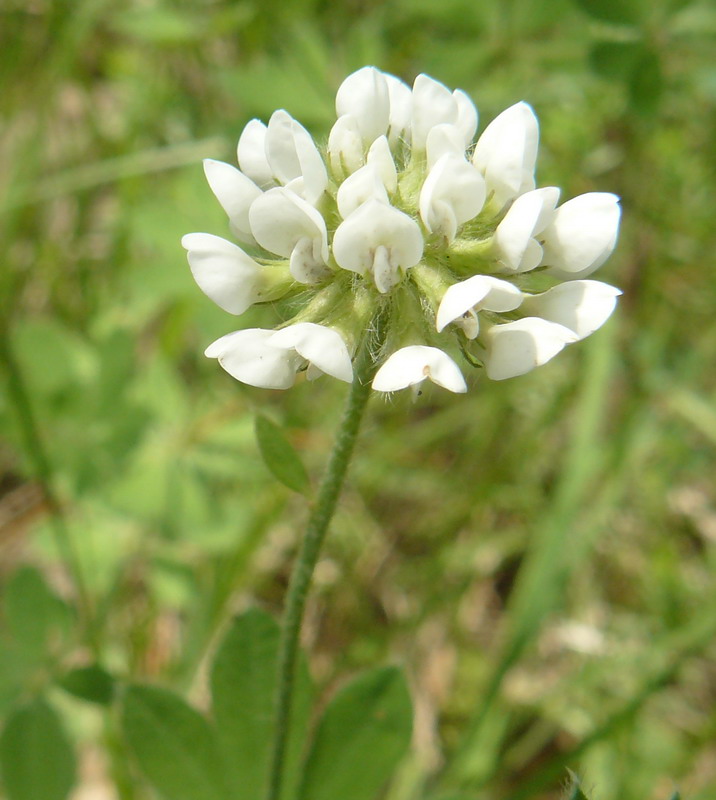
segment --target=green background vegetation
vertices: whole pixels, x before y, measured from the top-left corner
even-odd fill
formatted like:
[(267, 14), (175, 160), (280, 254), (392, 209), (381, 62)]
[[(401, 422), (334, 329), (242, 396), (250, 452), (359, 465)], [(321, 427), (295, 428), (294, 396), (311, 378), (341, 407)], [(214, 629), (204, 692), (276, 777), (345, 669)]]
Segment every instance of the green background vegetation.
[[(415, 404), (406, 396), (374, 398), (343, 502), (319, 565), (305, 633), (314, 680), (325, 694), (356, 670), (386, 662), (406, 666), (417, 711), (413, 751), (388, 789), (388, 800), (551, 800), (560, 797), (570, 767), (596, 800), (668, 800), (677, 786), (691, 800), (716, 797), (716, 325), (716, 180), (716, 8), (706, 0), (510, 0), (391, 0), (384, 2), (5, 0), (0, 7), (0, 386), (0, 576), (3, 585), (0, 714), (27, 731), (55, 726), (58, 713), (77, 754), (82, 783), (104, 797), (151, 797), (133, 776), (109, 702), (113, 676), (172, 687), (203, 705), (206, 657), (230, 615), (254, 604), (279, 614), (292, 555), (306, 515), (305, 498), (277, 484), (261, 459), (252, 423), (257, 409), (279, 423), (304, 460), (314, 485), (331, 444), (346, 387), (328, 378), (281, 393), (243, 387), (200, 354), (211, 340), (237, 327), (273, 324), (269, 310), (251, 310), (236, 323), (194, 286), (178, 240), (190, 230), (228, 235), (226, 220), (204, 181), (201, 157), (231, 160), (245, 121), (283, 106), (324, 141), (334, 116), (333, 93), (347, 73), (369, 63), (409, 80), (422, 71), (473, 96), (484, 123), (518, 99), (532, 103), (542, 124), (538, 182), (562, 186), (564, 199), (591, 190), (616, 191), (623, 199), (623, 229), (617, 252), (597, 276), (625, 290), (614, 318), (601, 332), (528, 376), (497, 384), (476, 378), (466, 397), (429, 389)], [(78, 621), (73, 565), (85, 576), (85, 604), (95, 620), (89, 644)], [(62, 797), (72, 779), (72, 768), (52, 774), (42, 800)], [(5, 763), (6, 792), (17, 773)]]

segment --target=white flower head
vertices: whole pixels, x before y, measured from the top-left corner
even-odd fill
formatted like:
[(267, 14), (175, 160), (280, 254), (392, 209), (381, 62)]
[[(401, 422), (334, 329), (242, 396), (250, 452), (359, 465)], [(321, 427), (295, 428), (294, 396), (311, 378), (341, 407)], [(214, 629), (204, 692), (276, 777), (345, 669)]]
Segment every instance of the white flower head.
[[(479, 115), (469, 95), (422, 74), (411, 85), (374, 67), (365, 67), (349, 75), (337, 89), (336, 118), (325, 148), (318, 147), (309, 132), (285, 110), (275, 111), (266, 122), (251, 119), (241, 133), (237, 148), (238, 167), (208, 158), (204, 166), (210, 188), (228, 215), (230, 230), (241, 246), (207, 233), (188, 234), (183, 241), (194, 278), (204, 293), (225, 311), (240, 315), (254, 304), (280, 304), (281, 329), (250, 328), (225, 335), (206, 349), (231, 375), (247, 384), (268, 388), (288, 388), (303, 370), (309, 379), (325, 373), (345, 382), (353, 380), (352, 359), (364, 340), (375, 362), (374, 390), (388, 392), (416, 386), (426, 379), (453, 392), (465, 392), (467, 384), (454, 358), (461, 354), (494, 381), (520, 375), (552, 359), (560, 350), (597, 330), (614, 310), (620, 290), (599, 281), (583, 280), (606, 260), (616, 245), (620, 215), (618, 197), (594, 191), (559, 204), (558, 187), (535, 188), (535, 172), (539, 133), (536, 115), (527, 102), (516, 103), (487, 124), (474, 145)], [(376, 330), (387, 332), (379, 342)]]

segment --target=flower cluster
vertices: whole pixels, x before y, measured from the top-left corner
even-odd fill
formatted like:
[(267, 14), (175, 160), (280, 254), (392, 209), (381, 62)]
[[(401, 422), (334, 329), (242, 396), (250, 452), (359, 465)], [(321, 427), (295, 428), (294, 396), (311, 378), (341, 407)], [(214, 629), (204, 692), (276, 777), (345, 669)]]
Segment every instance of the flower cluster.
[(256, 303), (273, 303), (290, 318), (274, 330), (251, 328), (228, 333), (205, 351), (236, 379), (253, 386), (282, 389), (293, 385), (298, 372), (306, 369), (309, 380), (324, 373), (350, 383), (353, 357), (380, 314), (388, 332), (374, 356), (379, 366), (372, 384), (377, 391), (391, 392), (429, 380), (454, 392), (466, 391), (465, 379), (449, 352), (461, 352), (468, 364), (484, 368), (488, 377), (497, 381), (525, 373), (600, 327), (614, 310), (619, 289), (586, 278), (608, 258), (615, 246), (621, 214), (617, 196), (606, 193), (586, 193), (559, 205), (558, 187), (534, 188), (539, 125), (530, 105), (520, 101), (489, 122), (474, 145), (479, 115), (468, 95), (420, 74), (411, 88), (392, 75), (367, 66), (350, 75), (339, 88), (336, 98), (337, 120), (321, 150), (304, 127), (283, 110), (275, 111), (267, 125), (255, 118), (247, 124), (238, 142), (238, 169), (221, 161), (205, 160), (205, 174), (240, 246), (208, 233), (190, 233), (182, 239), (193, 274), (200, 288), (225, 311), (238, 315)]

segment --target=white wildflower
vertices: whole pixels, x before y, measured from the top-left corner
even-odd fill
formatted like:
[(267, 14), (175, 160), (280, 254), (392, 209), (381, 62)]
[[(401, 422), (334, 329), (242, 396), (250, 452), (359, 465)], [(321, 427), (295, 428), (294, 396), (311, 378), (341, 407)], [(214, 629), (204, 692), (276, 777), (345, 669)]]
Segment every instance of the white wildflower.
[(239, 315), (255, 304), (280, 302), (286, 324), (277, 330), (253, 328), (232, 332), (213, 343), (205, 352), (238, 380), (257, 387), (288, 388), (302, 372), (310, 379), (325, 374), (351, 382), (352, 360), (362, 340), (372, 341), (378, 316), (387, 335), (371, 349), (377, 368), (372, 388), (386, 393), (417, 386), (427, 379), (453, 392), (466, 392), (466, 382), (452, 355), (462, 352), (471, 366), (483, 366), (488, 379), (500, 380), (519, 375), (550, 360), (566, 346), (596, 331), (613, 312), (620, 290), (586, 278), (607, 259), (615, 247), (620, 221), (618, 198), (609, 193), (590, 192), (558, 205), (560, 191), (555, 187), (534, 188), (539, 129), (533, 109), (521, 101), (491, 120), (474, 144), (479, 114), (467, 94), (420, 74), (411, 86), (373, 67), (365, 67), (347, 77), (336, 93), (336, 118), (323, 151), (305, 128), (283, 109), (275, 112), (267, 122), (249, 120), (237, 143), (238, 167), (208, 158), (204, 168), (211, 189), (228, 216), (230, 230), (242, 247), (207, 233), (189, 234), (182, 239), (194, 277), (202, 290), (225, 311)]

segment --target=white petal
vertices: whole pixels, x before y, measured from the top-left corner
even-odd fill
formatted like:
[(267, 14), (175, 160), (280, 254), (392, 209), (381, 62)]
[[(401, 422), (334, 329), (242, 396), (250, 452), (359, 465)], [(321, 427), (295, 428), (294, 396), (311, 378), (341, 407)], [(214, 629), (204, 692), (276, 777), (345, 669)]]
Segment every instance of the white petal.
[(559, 195), (559, 190), (554, 186), (528, 192), (516, 198), (496, 230), (494, 240), (502, 263), (514, 271), (526, 271), (539, 265), (542, 255), (541, 250), (534, 251), (534, 244), (530, 250), (537, 252), (537, 260), (533, 264), (534, 258), (525, 258), (528, 245), (537, 232), (543, 228), (552, 217)]
[(353, 378), (351, 359), (344, 341), (338, 332), (328, 327), (312, 323), (298, 323), (276, 331), (269, 341), (272, 346), (283, 348), (291, 348), (317, 368), (323, 372), (346, 382), (351, 382)]
[(418, 263), (423, 253), (423, 239), (420, 229), (415, 221), (402, 212), (377, 200), (368, 200), (342, 222), (334, 234), (333, 245), (333, 254), (338, 265), (345, 269), (354, 271), (363, 275), (373, 270), (377, 248), (382, 245), (385, 249), (389, 265), (396, 273), (399, 268), (406, 270)]
[(237, 152), (238, 162), (242, 172), (252, 180), (262, 189), (269, 188), (275, 184), (274, 177), (266, 156), (265, 143), (267, 129), (265, 124), (257, 119), (253, 119), (245, 126), (238, 143)]
[(551, 224), (544, 231), (541, 237), (544, 241), (544, 263), (553, 268), (555, 274), (564, 274), (572, 278), (587, 276), (603, 264), (614, 249), (617, 239), (621, 212), (618, 198), (615, 194), (594, 192), (581, 195), (570, 200), (558, 208)]
[(455, 238), (457, 227), (476, 216), (484, 205), (486, 192), (484, 179), (478, 171), (461, 157), (450, 152), (440, 157), (429, 173), (422, 187), (419, 200), (420, 215), (425, 225), (432, 233), (441, 234), (451, 241)]
[(275, 176), (282, 184), (286, 184), (293, 179), (302, 175), (301, 167), (296, 150), (294, 131), (294, 120), (286, 111), (281, 109), (274, 112), (270, 118), (266, 135), (266, 155), (270, 166)]
[(502, 204), (519, 195), (534, 188), (534, 174), (539, 134), (538, 123), (532, 108), (526, 103), (520, 102), (505, 110), (488, 125), (478, 140), (473, 157), (473, 164), (484, 174), (489, 191), (494, 191), (496, 203)]
[(292, 276), (297, 282), (309, 285), (319, 283), (331, 274), (329, 269), (321, 257), (319, 240), (312, 240), (307, 237), (302, 237), (296, 244), (290, 255), (289, 264), (289, 269)]
[(207, 357), (218, 358), (220, 365), (237, 380), (252, 386), (275, 389), (286, 389), (293, 385), (297, 368), (300, 364), (300, 359), (289, 350), (278, 348), (269, 344), (271, 337), (275, 335), (275, 331), (260, 329), (246, 329), (228, 334), (211, 344), (204, 353)]
[(365, 144), (369, 144), (379, 136), (385, 134), (388, 128), (390, 105), (388, 85), (383, 74), (374, 67), (363, 67), (347, 77), (339, 87), (336, 97), (336, 110), (339, 117), (345, 114), (350, 114), (355, 118)]
[(527, 243), (524, 254), (518, 268), (518, 272), (527, 272), (532, 270), (541, 265), (543, 260), (543, 248), (536, 239), (530, 239)]
[(465, 147), (463, 135), (457, 126), (449, 123), (442, 123), (431, 128), (427, 136), (426, 145), (428, 169), (431, 169), (443, 154), (450, 153), (459, 156), (464, 160), (465, 152)]
[(410, 87), (401, 80), (391, 74), (383, 73), (388, 88), (390, 109), (388, 138), (391, 145), (395, 145), (399, 140), (404, 139), (409, 142), (411, 133), (412, 93)]
[(527, 317), (516, 321), (493, 326), (485, 334), (487, 349), (485, 364), (487, 376), (494, 380), (501, 380), (521, 375), (548, 361), (560, 352), (565, 345), (579, 339), (574, 332), (559, 324), (535, 317)]
[(387, 192), (376, 169), (373, 165), (368, 164), (350, 175), (340, 186), (337, 193), (337, 205), (341, 216), (345, 219), (361, 205), (370, 199), (374, 199), (386, 205), (389, 204)]
[(438, 348), (420, 345), (413, 345), (401, 349), (393, 353), (380, 368), (373, 379), (372, 388), (377, 391), (392, 392), (418, 384), (427, 378), (438, 385), (456, 393), (463, 393), (467, 391), (466, 383), (457, 365), (448, 355)]
[(427, 137), (431, 128), (438, 124), (445, 123), (455, 123), (458, 118), (458, 104), (452, 93), (441, 83), (421, 73), (417, 77), (413, 85), (412, 104), (412, 145), (415, 150), (425, 150)]
[(241, 314), (258, 299), (261, 267), (237, 246), (219, 237), (204, 233), (186, 234), (182, 239), (182, 246), (188, 251), (187, 256), (193, 276), (202, 291), (222, 309), (236, 315)]
[(364, 164), (363, 144), (356, 119), (351, 115), (347, 114), (338, 118), (331, 130), (328, 141), (328, 155), (332, 170), (337, 177), (341, 179), (353, 173)]
[(520, 306), (523, 296), (521, 291), (511, 283), (489, 276), (477, 275), (453, 285), (448, 288), (442, 298), (436, 317), (436, 327), (439, 332), (452, 322), (456, 321), (472, 309), (478, 310), (483, 309), (498, 312), (504, 312), (513, 310)]
[(376, 169), (384, 186), (389, 193), (395, 192), (397, 188), (397, 172), (388, 141), (385, 136), (380, 136), (373, 143), (369, 149), (367, 156), (367, 163)]
[(528, 314), (541, 317), (569, 328), (581, 339), (589, 335), (603, 325), (614, 310), (618, 296), (622, 294), (620, 290), (605, 283), (591, 280), (577, 280), (558, 285), (541, 294), (526, 297), (522, 308)]
[(457, 105), (457, 119), (455, 123), (462, 135), (464, 149), (468, 148), (474, 137), (477, 129), (478, 119), (478, 112), (471, 98), (463, 90), (454, 90), (453, 95)]
[(547, 226), (551, 224), (555, 215), (555, 210), (558, 203), (561, 191), (558, 187), (544, 187), (534, 190), (534, 193), (542, 197), (543, 201), (542, 210), (534, 227), (534, 234), (537, 235), (543, 232)]
[(251, 244), (256, 243), (251, 233), (248, 218), (248, 211), (251, 204), (262, 192), (252, 180), (231, 165), (210, 159), (204, 159), (204, 171), (211, 189), (229, 218), (232, 231), (239, 240)]
[(266, 154), (273, 173), (283, 185), (299, 177), (303, 178), (303, 191), (305, 199), (314, 206), (319, 200), (326, 188), (328, 180), (326, 169), (320, 154), (307, 130), (284, 110), (278, 110), (273, 113), (269, 121), (266, 137)]
[(390, 258), (390, 253), (384, 245), (379, 245), (375, 250), (372, 269), (374, 280), (376, 287), (381, 293), (385, 294), (400, 282), (401, 277), (399, 269), (396, 265), (392, 264)]
[(303, 238), (307, 238), (316, 243), (318, 257), (326, 264), (328, 257), (327, 233), (324, 219), (315, 208), (286, 188), (276, 187), (266, 192), (254, 201), (249, 212), (249, 218), (251, 229), (259, 245), (272, 253), (289, 258), (297, 243)]

